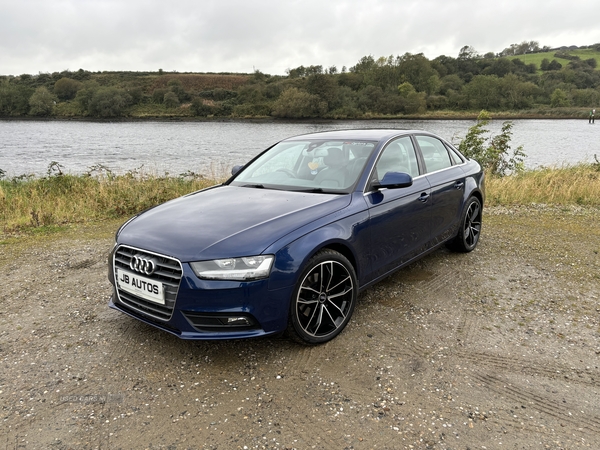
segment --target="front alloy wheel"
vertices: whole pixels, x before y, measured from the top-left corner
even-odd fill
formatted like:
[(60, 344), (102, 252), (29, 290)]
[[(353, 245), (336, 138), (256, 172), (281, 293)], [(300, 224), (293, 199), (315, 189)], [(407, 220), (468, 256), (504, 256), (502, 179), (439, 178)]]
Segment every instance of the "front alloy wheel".
[(357, 297), (357, 281), (354, 268), (344, 256), (332, 250), (324, 250), (315, 255), (309, 262), (302, 273), (292, 299), (290, 313), (290, 324), (288, 328), (294, 339), (307, 344), (317, 344), (326, 342), (332, 339), (340, 333), (349, 321), (354, 309)]

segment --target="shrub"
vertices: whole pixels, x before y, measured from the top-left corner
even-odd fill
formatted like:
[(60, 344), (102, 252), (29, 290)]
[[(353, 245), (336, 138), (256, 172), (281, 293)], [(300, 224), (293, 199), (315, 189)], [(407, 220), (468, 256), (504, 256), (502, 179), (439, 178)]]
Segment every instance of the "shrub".
[(56, 97), (48, 91), (46, 87), (42, 86), (37, 88), (30, 98), (29, 101), (30, 108), (29, 113), (31, 115), (44, 116), (51, 115), (53, 111), (56, 101)]
[(54, 87), (54, 94), (61, 100), (71, 100), (75, 98), (79, 90), (83, 88), (83, 84), (79, 81), (64, 77), (55, 82)]
[(483, 135), (488, 135), (490, 131), (484, 128), (492, 119), (484, 109), (478, 116), (477, 122), (474, 126), (470, 127), (465, 137), (458, 146), (459, 149), (466, 157), (475, 159), (479, 162), (485, 171), (494, 175), (502, 176), (512, 173), (522, 172), (524, 169), (524, 162), (525, 154), (521, 145), (513, 150), (510, 145), (513, 125), (511, 121), (505, 121), (502, 126), (502, 130), (499, 135), (486, 137)]
[(271, 114), (271, 108), (269, 104), (261, 103), (263, 104), (248, 104), (236, 105), (233, 109), (231, 114), (235, 117), (245, 117), (268, 116)]
[(358, 92), (358, 107), (365, 112), (372, 112), (384, 114), (396, 114), (404, 110), (406, 98), (401, 97), (396, 91), (384, 91), (381, 87), (370, 85)]
[(427, 97), (427, 108), (431, 110), (442, 110), (446, 108), (447, 106), (447, 99), (445, 96), (441, 95), (432, 95)]
[(164, 96), (164, 98), (163, 102), (167, 108), (175, 108), (179, 106), (180, 102), (178, 96), (173, 92), (167, 92)]
[(75, 100), (78, 105), (80, 110), (84, 114), (88, 112), (89, 105), (92, 99), (94, 94), (98, 88), (97, 86), (90, 86), (78, 91)]
[(424, 113), (427, 107), (426, 98), (426, 94), (423, 92), (410, 92), (404, 101), (404, 112), (407, 114), (413, 114)]
[(229, 90), (221, 88), (216, 88), (211, 90), (205, 90), (199, 93), (199, 96), (203, 98), (212, 100), (217, 101), (222, 101), (232, 99), (238, 96), (236, 91)]
[(135, 105), (141, 103), (144, 98), (143, 90), (139, 87), (134, 87), (126, 90), (129, 94), (131, 98), (131, 103)]
[(565, 91), (559, 88), (556, 88), (551, 95), (551, 108), (560, 107), (566, 107), (570, 106), (570, 102)]
[(290, 88), (283, 92), (279, 98), (274, 104), (272, 114), (273, 116), (283, 118), (305, 118), (318, 117), (324, 114), (327, 110), (327, 103), (321, 100), (318, 95), (314, 95), (296, 88)]
[(88, 105), (88, 111), (90, 115), (97, 117), (102, 117), (106, 118), (111, 117), (117, 117), (122, 115), (125, 108), (131, 104), (131, 98), (127, 92), (121, 89), (110, 87), (103, 87), (94, 92), (92, 97)]
[(164, 101), (165, 96), (169, 91), (168, 89), (162, 88), (158, 88), (153, 91), (152, 95), (152, 99), (154, 103), (158, 104), (162, 104)]
[(185, 90), (183, 86), (181, 81), (177, 79), (172, 79), (167, 82), (169, 90), (177, 96), (179, 102), (183, 102), (189, 100), (190, 96)]
[(317, 96), (330, 107), (336, 98), (338, 86), (336, 80), (331, 75), (319, 74), (314, 74), (307, 77), (306, 88), (307, 92)]
[(29, 107), (29, 99), (34, 91), (30, 88), (22, 85), (16, 85), (9, 83), (7, 79), (5, 82), (0, 82), (0, 115), (18, 115), (27, 114)]
[(204, 102), (204, 100), (196, 96), (192, 101), (190, 108), (195, 116), (206, 117), (214, 114), (214, 108), (210, 105)]

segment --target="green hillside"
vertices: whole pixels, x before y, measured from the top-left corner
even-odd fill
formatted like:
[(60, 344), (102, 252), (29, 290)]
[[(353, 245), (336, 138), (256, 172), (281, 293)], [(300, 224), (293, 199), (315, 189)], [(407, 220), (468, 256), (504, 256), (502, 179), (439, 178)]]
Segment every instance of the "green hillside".
[(600, 70), (600, 51), (593, 48), (584, 48), (586, 49), (581, 49), (561, 51), (552, 51), (513, 56), (512, 58), (516, 58), (527, 64), (535, 64), (538, 70), (540, 69), (542, 61), (547, 58), (550, 62), (554, 59), (564, 66), (566, 66), (571, 60), (562, 56), (556, 56), (566, 54), (578, 58), (583, 61), (590, 59), (596, 59), (596, 70)]
[(385, 57), (363, 56), (352, 68), (315, 65), (288, 68), (286, 76), (264, 74), (259, 71), (251, 74), (154, 72), (92, 72), (84, 70), (0, 76), (0, 118), (39, 117), (112, 119), (117, 118), (209, 118), (362, 119), (415, 117), (438, 118), (475, 117), (482, 110), (493, 112), (496, 117), (574, 117), (587, 118), (591, 109), (600, 107), (600, 44), (575, 49), (531, 53), (541, 48), (536, 43), (527, 50), (515, 45), (498, 54), (480, 55), (470, 47), (464, 47), (456, 58), (442, 55), (430, 60), (421, 53)]

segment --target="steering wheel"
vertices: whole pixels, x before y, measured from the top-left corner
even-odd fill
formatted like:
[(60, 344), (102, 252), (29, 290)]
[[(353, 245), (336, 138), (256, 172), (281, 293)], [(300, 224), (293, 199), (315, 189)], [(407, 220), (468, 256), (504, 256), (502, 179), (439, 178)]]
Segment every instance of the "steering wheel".
[(293, 178), (297, 178), (296, 174), (290, 169), (286, 168), (280, 168), (275, 171), (277, 172), (282, 172), (286, 174), (290, 177)]

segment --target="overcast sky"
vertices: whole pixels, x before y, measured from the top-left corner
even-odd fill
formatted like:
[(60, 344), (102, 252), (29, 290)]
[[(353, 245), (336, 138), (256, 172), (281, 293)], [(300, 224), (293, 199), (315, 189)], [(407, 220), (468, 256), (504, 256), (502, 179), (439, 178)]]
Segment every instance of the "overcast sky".
[(384, 56), (423, 53), (430, 59), (443, 55), (456, 57), (463, 46), (470, 45), (479, 53), (500, 52), (511, 44), (534, 40), (542, 46), (585, 45), (600, 43), (600, 0), (549, 1), (529, 0), (504, 0), (500, 2), (461, 0), (448, 1), (416, 0), (169, 0), (0, 0), (0, 75), (14, 75), (82, 69), (93, 71), (150, 71), (231, 72), (250, 73), (256, 70), (269, 74), (285, 74), (285, 69), (311, 65), (351, 67), (365, 55)]

